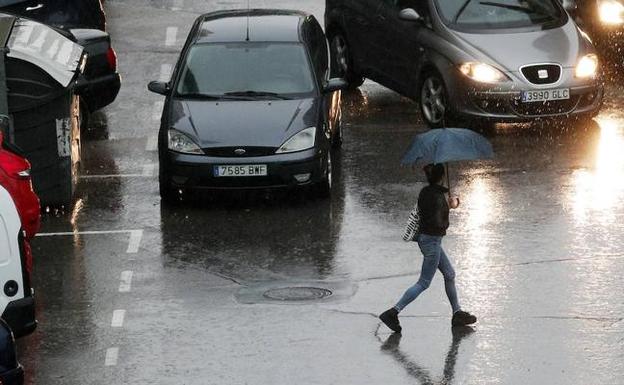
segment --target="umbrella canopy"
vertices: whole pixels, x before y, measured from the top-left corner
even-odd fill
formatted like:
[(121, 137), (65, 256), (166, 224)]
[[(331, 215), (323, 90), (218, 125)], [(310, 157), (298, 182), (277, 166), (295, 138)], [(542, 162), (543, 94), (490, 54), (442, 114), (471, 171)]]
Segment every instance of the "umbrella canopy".
[(438, 164), (456, 161), (484, 159), (488, 159), (492, 158), (494, 154), (491, 143), (483, 136), (471, 130), (460, 128), (443, 128), (439, 129), (433, 129), (425, 133), (416, 136), (402, 160), (401, 165), (427, 164), (434, 163)]

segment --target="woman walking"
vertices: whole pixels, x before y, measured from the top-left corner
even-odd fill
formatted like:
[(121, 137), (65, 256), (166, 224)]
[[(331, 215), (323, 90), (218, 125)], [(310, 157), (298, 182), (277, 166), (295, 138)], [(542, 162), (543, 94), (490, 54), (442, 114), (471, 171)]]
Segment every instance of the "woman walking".
[(441, 246), (442, 239), (449, 226), (449, 208), (458, 208), (460, 199), (447, 197), (449, 190), (441, 184), (445, 175), (445, 167), (441, 164), (434, 164), (425, 166), (425, 172), (429, 185), (421, 190), (418, 200), (418, 208), (420, 216), (419, 225), (419, 231), (415, 238), (424, 257), (420, 277), (416, 284), (409, 288), (395, 306), (384, 312), (378, 317), (394, 332), (401, 333), (401, 328), (398, 317), (399, 313), (429, 287), (437, 269), (441, 272), (444, 278), (445, 290), (453, 311), (452, 326), (463, 326), (472, 324), (477, 321), (476, 316), (461, 310), (457, 296), (455, 284), (455, 272), (451, 263)]

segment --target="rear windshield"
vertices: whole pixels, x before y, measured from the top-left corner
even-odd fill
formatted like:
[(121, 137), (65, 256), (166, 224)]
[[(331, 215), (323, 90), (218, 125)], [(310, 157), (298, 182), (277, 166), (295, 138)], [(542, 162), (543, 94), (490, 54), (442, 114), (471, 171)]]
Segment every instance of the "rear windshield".
[(315, 91), (314, 79), (305, 49), (300, 43), (263, 43), (245, 42), (238, 43), (200, 44), (193, 46), (190, 50), (177, 89), (178, 96), (197, 94), (221, 95), (245, 91), (273, 93), (286, 96), (305, 95)]
[(561, 26), (568, 20), (565, 13), (555, 0), (436, 0), (437, 8), (444, 22), (452, 28), (463, 30), (475, 30), (529, 28), (546, 29)]

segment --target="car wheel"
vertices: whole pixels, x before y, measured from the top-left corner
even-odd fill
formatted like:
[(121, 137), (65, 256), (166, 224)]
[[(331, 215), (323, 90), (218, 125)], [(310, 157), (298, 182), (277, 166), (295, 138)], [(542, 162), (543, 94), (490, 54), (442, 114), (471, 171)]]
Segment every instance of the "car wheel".
[(320, 182), (317, 187), (317, 194), (319, 198), (325, 199), (330, 197), (332, 188), (333, 180), (333, 169), (331, 151), (329, 151), (327, 155), (327, 160), (325, 170), (325, 174)]
[(345, 37), (341, 32), (338, 32), (332, 36), (330, 45), (331, 57), (331, 76), (344, 78), (347, 82), (350, 89), (354, 89), (363, 84), (364, 78), (353, 71), (353, 62), (349, 46)]
[(423, 118), (428, 125), (433, 128), (439, 128), (450, 124), (451, 118), (451, 112), (448, 100), (448, 94), (442, 78), (436, 72), (427, 72), (422, 78), (420, 85), (420, 97), (419, 101), (421, 113)]

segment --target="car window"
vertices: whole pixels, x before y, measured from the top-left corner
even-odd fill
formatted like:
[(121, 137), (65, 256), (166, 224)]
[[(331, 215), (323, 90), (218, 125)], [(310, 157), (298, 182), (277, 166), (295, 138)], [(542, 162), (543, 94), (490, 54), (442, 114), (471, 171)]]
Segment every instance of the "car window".
[(565, 13), (556, 2), (558, 0), (493, 0), (489, 1), (479, 0), (435, 0), (438, 10), (444, 22), (448, 25), (465, 29), (501, 29), (531, 27), (545, 28), (558, 26), (567, 20)]
[(298, 43), (245, 43), (238, 43), (198, 44), (190, 48), (177, 87), (177, 93), (181, 96), (194, 94), (221, 95), (228, 93), (250, 91), (275, 93), (288, 96), (295, 94), (310, 94), (316, 90), (310, 65), (303, 45)]

